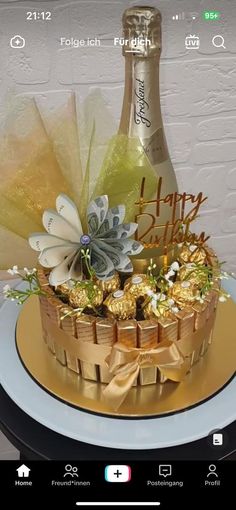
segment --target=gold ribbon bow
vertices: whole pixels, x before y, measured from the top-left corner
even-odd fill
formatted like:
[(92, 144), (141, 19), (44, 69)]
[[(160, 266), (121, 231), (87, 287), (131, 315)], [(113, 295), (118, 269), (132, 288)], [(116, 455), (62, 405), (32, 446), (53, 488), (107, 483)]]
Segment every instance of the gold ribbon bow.
[(116, 410), (120, 407), (137, 377), (141, 368), (146, 368), (152, 366), (157, 367), (164, 376), (173, 381), (179, 382), (183, 380), (190, 367), (190, 361), (184, 357), (175, 343), (167, 340), (160, 343), (157, 348), (145, 349), (135, 348), (131, 349), (118, 342), (113, 347), (111, 353), (106, 359), (109, 370), (113, 375), (112, 380), (104, 390), (103, 394), (107, 402)]

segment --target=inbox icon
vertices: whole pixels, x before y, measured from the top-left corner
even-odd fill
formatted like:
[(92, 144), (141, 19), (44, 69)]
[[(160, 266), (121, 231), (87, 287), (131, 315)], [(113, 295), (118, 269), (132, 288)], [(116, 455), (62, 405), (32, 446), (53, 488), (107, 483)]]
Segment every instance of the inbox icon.
[(172, 475), (172, 465), (162, 464), (160, 465), (159, 466), (159, 476), (163, 476), (164, 478)]

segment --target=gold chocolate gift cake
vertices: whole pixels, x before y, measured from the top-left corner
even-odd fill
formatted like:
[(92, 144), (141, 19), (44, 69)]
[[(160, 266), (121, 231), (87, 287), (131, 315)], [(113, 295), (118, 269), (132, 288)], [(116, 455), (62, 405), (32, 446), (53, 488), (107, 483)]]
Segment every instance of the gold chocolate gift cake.
[[(220, 289), (221, 270), (215, 254), (208, 246), (206, 233), (192, 233), (192, 225), (205, 198), (201, 192), (196, 195), (179, 191), (167, 149), (161, 116), (158, 83), (158, 70), (161, 46), (161, 17), (156, 8), (137, 7), (126, 10), (123, 19), (126, 44), (123, 48), (126, 64), (126, 80), (124, 102), (119, 131), (110, 141), (102, 166), (91, 186), (90, 161), (94, 146), (94, 131), (91, 138), (88, 161), (84, 175), (81, 170), (76, 137), (76, 122), (73, 116), (73, 100), (69, 98), (65, 110), (57, 111), (48, 128), (48, 117), (43, 116), (45, 109), (37, 99), (28, 108), (32, 126), (38, 124), (33, 132), (9, 140), (12, 155), (21, 146), (24, 162), (0, 191), (8, 213), (1, 216), (1, 224), (24, 238), (29, 237), (30, 248), (39, 252), (39, 268), (32, 271), (25, 270), (24, 280), (29, 282), (29, 290), (22, 292), (5, 288), (5, 295), (22, 303), (31, 293), (39, 296), (43, 332), (43, 337), (51, 354), (59, 363), (85, 380), (103, 384), (103, 397), (112, 409), (119, 409), (132, 387), (180, 382), (206, 352), (211, 342), (218, 298), (222, 300), (226, 297)], [(38, 113), (48, 129), (42, 130), (37, 122)], [(142, 33), (151, 43), (145, 44), (138, 38)]]

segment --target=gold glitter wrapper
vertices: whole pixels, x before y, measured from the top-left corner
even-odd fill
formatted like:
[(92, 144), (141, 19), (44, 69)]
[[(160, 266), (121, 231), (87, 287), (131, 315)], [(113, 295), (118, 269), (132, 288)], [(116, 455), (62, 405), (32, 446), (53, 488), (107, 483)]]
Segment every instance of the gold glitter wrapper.
[(188, 263), (190, 260), (191, 252), (188, 246), (186, 245), (184, 245), (181, 249), (178, 255), (178, 260), (183, 264)]
[(55, 293), (60, 297), (69, 298), (69, 295), (71, 291), (74, 287), (74, 285), (68, 282), (58, 286), (58, 287), (55, 288)]
[(134, 296), (127, 292), (119, 290), (109, 294), (104, 303), (106, 307), (108, 317), (114, 318), (119, 320), (134, 319), (136, 315), (136, 302)]
[(140, 297), (144, 297), (147, 295), (148, 291), (154, 291), (155, 293), (156, 287), (156, 286), (154, 282), (152, 282), (148, 276), (144, 274), (134, 274), (133, 276), (127, 279), (124, 286), (124, 290), (128, 292), (134, 296), (136, 300)]
[(193, 263), (202, 264), (202, 265), (206, 263), (206, 252), (204, 248), (203, 247), (199, 247), (195, 249), (191, 254), (189, 261)]
[(170, 308), (169, 304), (167, 300), (162, 301), (158, 303), (157, 304), (156, 308), (154, 308), (151, 299), (143, 309), (144, 318), (147, 319), (152, 319), (160, 317), (167, 317), (170, 313)]
[(190, 263), (205, 264), (207, 259), (206, 254), (206, 249), (203, 247), (197, 247), (193, 250), (190, 249), (190, 246), (184, 245), (181, 249), (178, 256), (178, 260), (183, 264)]
[(118, 272), (116, 272), (114, 276), (113, 276), (107, 280), (100, 280), (97, 278), (95, 279), (95, 283), (101, 288), (104, 294), (104, 296), (106, 296), (111, 293), (119, 289), (121, 284), (120, 279)]
[(200, 295), (198, 288), (192, 283), (188, 281), (181, 282), (178, 281), (173, 284), (173, 286), (169, 289), (168, 294), (170, 298), (174, 299), (177, 305), (182, 306), (186, 306), (191, 304), (195, 302), (197, 297)]
[(91, 282), (89, 281), (86, 289), (86, 282), (83, 282), (83, 286), (78, 285), (70, 291), (69, 296), (69, 301), (70, 305), (74, 308), (81, 308), (81, 309), (97, 307), (101, 305), (103, 301), (103, 292), (99, 286), (93, 283), (93, 287), (91, 290)]
[[(188, 268), (187, 265), (181, 267), (178, 273), (178, 278), (182, 281), (186, 280), (199, 287), (201, 287), (205, 285), (208, 279), (208, 274), (202, 270), (191, 267), (190, 263)], [(204, 265), (203, 268), (205, 267)]]

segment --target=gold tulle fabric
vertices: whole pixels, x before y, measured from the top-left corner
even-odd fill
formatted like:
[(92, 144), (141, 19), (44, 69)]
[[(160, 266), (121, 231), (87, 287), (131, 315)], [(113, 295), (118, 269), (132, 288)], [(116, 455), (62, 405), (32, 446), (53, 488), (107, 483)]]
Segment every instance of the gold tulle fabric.
[[(43, 231), (42, 214), (45, 209), (54, 208), (56, 197), (63, 192), (70, 196), (78, 206), (83, 226), (86, 232), (86, 210), (89, 200), (103, 194), (108, 194), (111, 207), (123, 203), (126, 207), (126, 221), (134, 221), (135, 203), (139, 197), (142, 178), (146, 176), (145, 199), (151, 197), (156, 186), (156, 176), (142, 148), (138, 139), (129, 139), (124, 135), (117, 135), (101, 144), (97, 135), (100, 123), (99, 118), (81, 120), (81, 126), (74, 92), (61, 91), (35, 95), (35, 97), (19, 96), (12, 100), (7, 113), (5, 126), (0, 141), (0, 269), (5, 269), (17, 263), (21, 267), (28, 264), (30, 268), (36, 261), (35, 255), (28, 246), (27, 239), (32, 232)], [(83, 146), (82, 153), (86, 150), (84, 173), (82, 170), (79, 131), (88, 125), (92, 126), (86, 141), (87, 149)], [(101, 152), (102, 144), (105, 156), (101, 165), (91, 172), (92, 160), (96, 162), (96, 154)], [(99, 95), (99, 115), (106, 114), (106, 108), (101, 110), (101, 99)], [(85, 111), (92, 115), (87, 99)], [(96, 112), (96, 95), (93, 99)], [(84, 142), (84, 132), (81, 138)]]
[(126, 215), (125, 219), (127, 222), (134, 221), (134, 217), (136, 208), (135, 206), (140, 196), (141, 185), (144, 175), (146, 180), (145, 191), (145, 199), (150, 200), (157, 185), (157, 180), (155, 172), (148, 159), (142, 147), (139, 139), (135, 138), (129, 138), (125, 135), (121, 134), (115, 136), (110, 140), (99, 177), (96, 183), (93, 193), (94, 198), (105, 193), (109, 196), (109, 203), (112, 208), (118, 204), (124, 204), (126, 208)]

